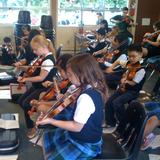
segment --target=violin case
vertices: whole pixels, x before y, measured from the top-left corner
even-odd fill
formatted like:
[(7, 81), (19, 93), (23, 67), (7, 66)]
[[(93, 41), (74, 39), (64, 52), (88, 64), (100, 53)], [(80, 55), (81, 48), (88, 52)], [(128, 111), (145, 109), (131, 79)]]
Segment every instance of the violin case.
[[(17, 134), (18, 129), (8, 129), (0, 128), (0, 155), (10, 154), (16, 151), (19, 146), (19, 142), (18, 133)], [(15, 120), (15, 115), (13, 114), (5, 113), (7, 114), (2, 114), (0, 115), (0, 119), (9, 120)]]

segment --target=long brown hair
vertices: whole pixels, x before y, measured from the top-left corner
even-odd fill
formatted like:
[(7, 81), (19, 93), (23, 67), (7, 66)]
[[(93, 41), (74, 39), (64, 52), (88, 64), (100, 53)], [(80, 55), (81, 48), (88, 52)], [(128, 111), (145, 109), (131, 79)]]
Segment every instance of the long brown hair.
[(80, 54), (71, 58), (68, 62), (68, 64), (73, 72), (78, 78), (82, 86), (87, 86), (85, 85), (89, 84), (95, 89), (99, 91), (102, 95), (104, 100), (106, 101), (108, 97), (108, 89), (105, 82), (104, 77), (104, 75), (101, 70), (95, 58), (88, 54)]
[(39, 46), (43, 47), (47, 47), (50, 52), (52, 52), (54, 57), (55, 57), (55, 50), (51, 41), (47, 39), (43, 36), (42, 35), (38, 35), (36, 36), (32, 39), (30, 45), (31, 43), (31, 47), (36, 46), (37, 47), (41, 47)]

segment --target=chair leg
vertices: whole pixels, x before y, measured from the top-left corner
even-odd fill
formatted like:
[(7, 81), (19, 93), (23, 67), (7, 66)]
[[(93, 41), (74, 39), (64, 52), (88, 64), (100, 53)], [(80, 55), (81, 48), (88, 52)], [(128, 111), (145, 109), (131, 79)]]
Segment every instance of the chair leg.
[(155, 69), (154, 69), (149, 76), (147, 80), (151, 80), (150, 79), (153, 75), (155, 71)]

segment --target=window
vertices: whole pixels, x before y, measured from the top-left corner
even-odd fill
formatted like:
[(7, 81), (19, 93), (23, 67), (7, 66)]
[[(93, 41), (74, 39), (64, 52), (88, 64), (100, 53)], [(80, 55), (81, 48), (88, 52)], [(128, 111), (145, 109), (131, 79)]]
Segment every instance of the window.
[(110, 25), (110, 18), (114, 16), (115, 15), (121, 14), (121, 8), (128, 6), (128, 0), (59, 0), (58, 3), (58, 24), (61, 25), (67, 25), (78, 26), (79, 24), (90, 25), (95, 25), (98, 23), (98, 19), (101, 16), (109, 22)]
[(49, 1), (51, 0), (0, 0), (0, 23), (13, 23), (18, 21), (18, 14), (20, 10), (26, 10), (30, 11), (31, 23), (33, 25), (38, 25), (40, 24), (41, 16), (42, 15), (50, 14), (50, 6)]

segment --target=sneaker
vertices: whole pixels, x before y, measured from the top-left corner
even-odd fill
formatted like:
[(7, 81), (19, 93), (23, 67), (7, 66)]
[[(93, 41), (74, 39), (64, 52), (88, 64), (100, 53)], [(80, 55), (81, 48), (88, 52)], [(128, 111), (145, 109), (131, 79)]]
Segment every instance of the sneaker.
[(142, 145), (141, 146), (141, 150), (145, 150), (150, 147), (152, 143), (156, 136), (155, 134), (151, 133), (149, 135), (145, 137)]
[(106, 123), (103, 123), (102, 126), (102, 128), (105, 128), (106, 127)]
[(35, 127), (30, 129), (29, 130), (27, 134), (27, 137), (30, 139), (34, 138), (37, 134), (37, 129)]
[(116, 130), (117, 126), (113, 126), (107, 125), (107, 127), (105, 128), (103, 128), (103, 133), (112, 133)]

